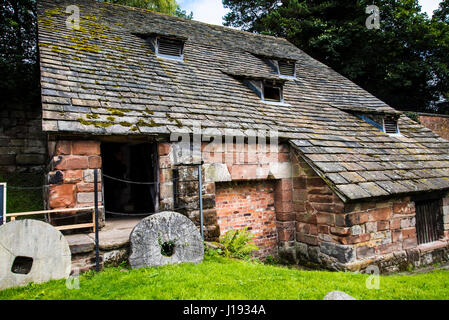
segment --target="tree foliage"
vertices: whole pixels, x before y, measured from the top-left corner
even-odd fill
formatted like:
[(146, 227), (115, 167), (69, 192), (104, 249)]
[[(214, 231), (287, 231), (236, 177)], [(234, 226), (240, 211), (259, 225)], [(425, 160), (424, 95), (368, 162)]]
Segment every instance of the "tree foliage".
[[(36, 19), (35, 0), (6, 0), (1, 4), (0, 17), (0, 34), (2, 35), (0, 39), (0, 73), (2, 76), (0, 83), (1, 104), (5, 103), (14, 97), (20, 96), (22, 100), (25, 98), (34, 99), (38, 93), (38, 66), (36, 48)], [(29, 95), (24, 95), (24, 93), (29, 93)]]
[(193, 13), (187, 14), (186, 11), (181, 9), (176, 0), (103, 0), (106, 2), (124, 5), (141, 8), (152, 10), (159, 12), (177, 16), (184, 18), (191, 19), (193, 18)]
[(257, 0), (246, 1), (242, 0), (223, 0), (224, 6), (232, 10), (225, 17), (225, 25), (237, 27), (247, 31), (284, 37), (313, 57), (331, 67), (392, 106), (398, 109), (416, 111), (431, 111), (446, 112), (442, 101), (449, 100), (448, 65), (449, 67), (448, 51), (449, 30), (447, 22), (448, 16), (449, 0), (443, 1), (432, 19), (422, 12), (417, 0), (378, 0), (373, 2), (380, 8), (381, 29), (377, 30), (366, 28), (367, 6), (373, 4), (372, 0), (345, 1), (331, 0), (271, 0), (267, 1)]

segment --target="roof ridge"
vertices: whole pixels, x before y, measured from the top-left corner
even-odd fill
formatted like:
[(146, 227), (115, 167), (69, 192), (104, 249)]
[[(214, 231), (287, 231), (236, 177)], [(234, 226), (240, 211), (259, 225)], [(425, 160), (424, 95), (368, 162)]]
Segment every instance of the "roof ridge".
[(96, 0), (92, 0), (101, 5), (117, 6), (129, 10), (140, 11), (153, 14), (165, 16), (172, 19), (190, 23), (202, 24), (211, 27), (219, 29), (223, 29), (229, 31), (237, 33), (241, 33), (255, 37), (270, 38), (274, 40), (281, 40), (286, 42), (294, 46), (291, 42), (286, 39), (286, 38), (269, 35), (254, 33), (237, 29), (230, 27), (217, 25), (195, 20), (191, 20), (169, 14), (155, 11), (148, 9), (141, 8), (128, 6), (120, 4), (105, 2), (100, 1)]

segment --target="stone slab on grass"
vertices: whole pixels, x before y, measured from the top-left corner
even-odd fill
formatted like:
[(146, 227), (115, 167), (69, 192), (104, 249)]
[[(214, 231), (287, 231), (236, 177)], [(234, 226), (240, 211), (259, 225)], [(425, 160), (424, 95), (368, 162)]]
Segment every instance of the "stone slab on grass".
[(334, 291), (327, 293), (323, 300), (343, 300), (341, 301), (348, 300), (358, 300), (353, 297), (343, 292), (339, 291)]

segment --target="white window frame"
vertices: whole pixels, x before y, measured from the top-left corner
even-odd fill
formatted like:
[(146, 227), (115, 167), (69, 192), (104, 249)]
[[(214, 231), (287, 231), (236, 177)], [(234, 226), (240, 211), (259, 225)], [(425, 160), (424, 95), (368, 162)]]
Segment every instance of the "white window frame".
[(294, 62), (294, 74), (293, 76), (283, 75), (280, 73), (280, 69), (279, 62), (281, 60), (276, 60), (276, 63), (278, 74), (280, 78), (289, 79), (295, 79), (297, 78), (296, 69), (296, 62)]
[(396, 120), (396, 126), (397, 132), (393, 134), (392, 133), (388, 133), (386, 132), (385, 121), (385, 117), (382, 118), (383, 131), (384, 133), (390, 135), (388, 136), (397, 137), (402, 137), (402, 135), (400, 131), (398, 120)]
[(156, 56), (159, 58), (176, 61), (184, 61), (184, 50), (185, 42), (181, 41), (182, 40), (175, 40), (182, 42), (181, 56), (174, 56), (162, 54), (159, 53), (159, 42), (161, 38), (162, 37), (157, 37), (155, 40), (155, 46), (154, 44)]
[(274, 88), (279, 88), (280, 94), (280, 101), (266, 100), (265, 97), (265, 87), (266, 81), (261, 81), (261, 98), (263, 102), (267, 104), (282, 105), (286, 105), (284, 101), (283, 85), (277, 86), (278, 85), (273, 85)]

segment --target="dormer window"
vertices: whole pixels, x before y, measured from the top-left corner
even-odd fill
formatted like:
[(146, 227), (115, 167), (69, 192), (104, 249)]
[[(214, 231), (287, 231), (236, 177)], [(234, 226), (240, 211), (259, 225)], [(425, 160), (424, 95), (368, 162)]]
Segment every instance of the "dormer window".
[(399, 134), (399, 130), (398, 123), (397, 119), (391, 116), (386, 116), (384, 119), (384, 132), (391, 135), (398, 134)]
[(266, 102), (272, 102), (283, 103), (283, 93), (282, 86), (281, 84), (277, 84), (273, 82), (263, 81), (262, 100)]
[(262, 101), (268, 104), (280, 104), (284, 105), (283, 88), (283, 81), (269, 80), (268, 79), (262, 80), (258, 80), (244, 79), (243, 82), (259, 96)]
[(151, 33), (148, 34), (134, 33), (132, 34), (146, 41), (157, 57), (167, 59), (182, 61), (184, 60), (184, 46), (187, 38), (178, 37), (174, 35), (163, 35)]
[(282, 60), (278, 60), (277, 62), (278, 68), (278, 72), (281, 77), (293, 78), (296, 77), (296, 67), (295, 69), (296, 64), (295, 61)]
[(294, 60), (285, 59), (279, 58), (269, 57), (257, 56), (260, 58), (277, 73), (280, 78), (289, 79), (295, 79), (296, 77), (296, 61)]
[(184, 41), (166, 38), (161, 37), (156, 39), (156, 43), (155, 50), (158, 57), (177, 60), (184, 60)]
[(400, 134), (399, 128), (398, 125), (398, 121), (396, 117), (391, 115), (371, 114), (357, 114), (358, 117), (365, 121), (374, 126), (385, 133), (391, 135), (396, 135)]

